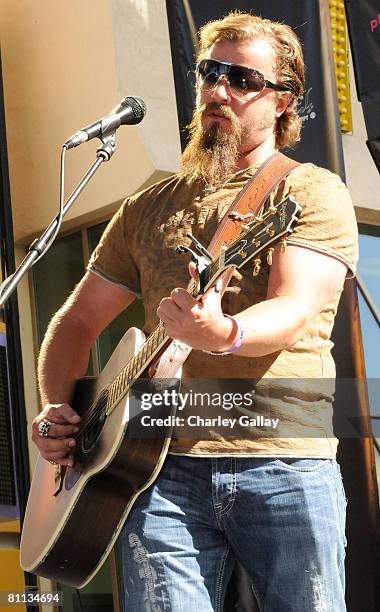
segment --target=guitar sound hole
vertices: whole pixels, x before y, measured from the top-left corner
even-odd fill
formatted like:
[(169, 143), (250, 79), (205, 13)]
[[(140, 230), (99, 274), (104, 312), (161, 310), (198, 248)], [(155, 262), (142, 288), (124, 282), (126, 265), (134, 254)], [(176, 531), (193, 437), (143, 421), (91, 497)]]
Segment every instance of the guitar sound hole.
[(92, 450), (99, 439), (106, 420), (107, 392), (103, 392), (99, 398), (94, 408), (86, 426), (81, 436), (81, 449), (83, 453), (88, 453)]

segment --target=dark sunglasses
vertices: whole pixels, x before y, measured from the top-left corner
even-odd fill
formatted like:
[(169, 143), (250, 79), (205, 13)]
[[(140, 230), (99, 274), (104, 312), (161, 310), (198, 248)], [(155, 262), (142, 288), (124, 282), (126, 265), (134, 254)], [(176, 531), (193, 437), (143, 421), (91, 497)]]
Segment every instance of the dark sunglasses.
[(211, 59), (204, 59), (198, 65), (196, 70), (199, 75), (203, 85), (208, 85), (211, 89), (215, 86), (222, 75), (227, 77), (230, 87), (237, 95), (241, 96), (249, 92), (260, 92), (266, 87), (278, 91), (288, 91), (285, 87), (273, 83), (265, 79), (263, 74), (257, 70), (226, 62), (222, 62)]

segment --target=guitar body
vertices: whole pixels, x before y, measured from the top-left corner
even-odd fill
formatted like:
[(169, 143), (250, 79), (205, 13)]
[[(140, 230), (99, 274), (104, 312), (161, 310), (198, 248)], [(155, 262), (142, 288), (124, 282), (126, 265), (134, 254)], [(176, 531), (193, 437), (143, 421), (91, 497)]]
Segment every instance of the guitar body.
[[(170, 430), (158, 437), (140, 438), (128, 435), (128, 427), (130, 420), (130, 394), (126, 393), (105, 419), (99, 418), (90, 433), (81, 444), (78, 439), (74, 468), (64, 468), (57, 476), (57, 468), (39, 456), (34, 473), (25, 516), (21, 541), (21, 565), (25, 570), (79, 588), (88, 583), (102, 565), (115, 542), (136, 499), (156, 478), (164, 462), (170, 442)], [(102, 373), (97, 379), (85, 379), (78, 383), (73, 403), (74, 409), (83, 415), (114, 379), (126, 363), (144, 342), (144, 335), (140, 330), (133, 328), (126, 332)]]

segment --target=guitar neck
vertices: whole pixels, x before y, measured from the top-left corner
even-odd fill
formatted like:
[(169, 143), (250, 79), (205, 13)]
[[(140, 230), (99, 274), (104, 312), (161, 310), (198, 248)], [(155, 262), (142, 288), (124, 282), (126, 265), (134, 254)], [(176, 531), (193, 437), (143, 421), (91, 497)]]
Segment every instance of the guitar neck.
[(117, 404), (129, 389), (131, 385), (151, 364), (154, 359), (171, 339), (166, 334), (163, 326), (158, 325), (143, 344), (134, 356), (126, 365), (110, 385), (108, 389), (107, 414), (112, 410), (113, 406)]
[[(166, 334), (163, 325), (158, 325), (143, 344), (134, 356), (126, 365), (111, 384), (108, 389), (107, 412), (108, 414), (112, 409), (122, 398), (128, 390), (133, 382), (149, 367), (154, 359), (160, 352), (171, 340)], [(195, 299), (203, 293), (196, 282), (192, 282), (187, 290)]]

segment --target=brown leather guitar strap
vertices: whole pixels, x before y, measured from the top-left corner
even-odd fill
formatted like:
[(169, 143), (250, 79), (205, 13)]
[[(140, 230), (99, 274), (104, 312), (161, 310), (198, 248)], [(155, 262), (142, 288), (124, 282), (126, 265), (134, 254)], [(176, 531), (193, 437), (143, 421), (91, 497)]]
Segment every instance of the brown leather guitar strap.
[[(278, 152), (265, 161), (241, 190), (222, 219), (207, 249), (214, 257), (218, 254), (223, 244), (231, 241), (237, 238), (241, 231), (241, 223), (236, 221), (236, 217), (247, 215), (257, 216), (271, 193), (280, 183), (300, 163)], [(192, 349), (176, 342), (172, 341), (162, 355), (157, 369), (153, 378), (167, 378), (174, 377), (178, 369), (186, 360)], [(221, 275), (221, 293), (225, 290), (234, 272), (229, 269)], [(194, 282), (191, 281), (188, 288)]]
[(270, 194), (280, 183), (299, 163), (279, 152), (273, 155), (264, 162), (240, 192), (235, 199), (220, 223), (214, 236), (207, 250), (214, 256), (220, 251), (222, 244), (228, 242), (237, 238), (241, 230), (241, 224), (231, 218), (231, 213), (237, 213), (237, 216), (251, 214), (256, 216), (260, 211)]

